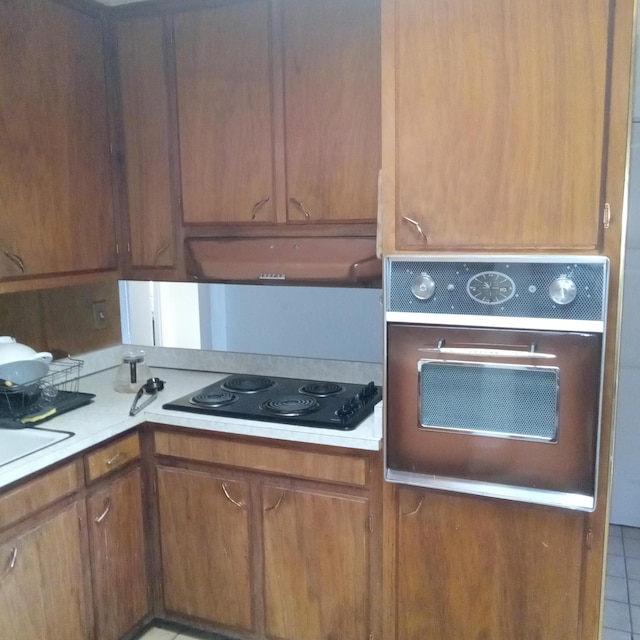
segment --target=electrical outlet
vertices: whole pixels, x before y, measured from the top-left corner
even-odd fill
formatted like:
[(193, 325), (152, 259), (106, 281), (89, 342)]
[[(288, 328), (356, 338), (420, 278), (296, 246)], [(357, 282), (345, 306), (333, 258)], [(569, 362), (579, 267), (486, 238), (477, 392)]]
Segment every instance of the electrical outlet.
[(103, 329), (107, 327), (107, 306), (106, 301), (95, 301), (92, 306), (93, 314), (93, 319), (94, 329)]

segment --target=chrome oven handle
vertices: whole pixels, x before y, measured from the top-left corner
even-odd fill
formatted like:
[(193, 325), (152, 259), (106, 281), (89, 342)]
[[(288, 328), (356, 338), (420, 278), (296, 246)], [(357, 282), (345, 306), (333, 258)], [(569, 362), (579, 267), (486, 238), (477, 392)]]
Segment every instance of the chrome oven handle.
[(556, 354), (537, 352), (533, 343), (529, 351), (510, 349), (506, 349), (479, 347), (448, 347), (444, 346), (444, 340), (440, 340), (437, 347), (427, 347), (419, 348), (418, 351), (423, 352), (463, 356), (474, 356), (504, 358), (554, 359), (556, 358)]

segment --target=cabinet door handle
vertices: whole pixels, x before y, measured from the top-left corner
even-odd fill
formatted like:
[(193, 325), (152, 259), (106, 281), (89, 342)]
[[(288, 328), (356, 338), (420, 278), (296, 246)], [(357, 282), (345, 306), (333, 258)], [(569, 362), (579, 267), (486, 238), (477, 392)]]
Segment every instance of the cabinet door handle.
[(21, 257), (7, 250), (3, 250), (4, 255), (20, 269), (21, 273), (25, 274), (25, 267), (24, 262)]
[(156, 266), (159, 259), (162, 254), (169, 248), (169, 244), (167, 243), (159, 248), (155, 253), (153, 262), (154, 266)]
[(420, 510), (423, 504), (424, 500), (424, 495), (420, 500), (416, 508), (411, 511), (410, 512), (401, 514), (403, 518), (404, 517), (409, 517), (417, 514)]
[(256, 216), (258, 212), (264, 205), (270, 201), (270, 200), (269, 196), (255, 203), (251, 211), (251, 220), (255, 220)]
[(429, 239), (423, 230), (419, 222), (414, 219), (407, 216), (403, 216), (403, 219), (411, 224), (416, 229), (423, 239), (425, 243), (429, 244)]
[(274, 505), (264, 508), (264, 512), (275, 510), (279, 507), (284, 497), (284, 492), (281, 492), (281, 493), (277, 501)]
[(123, 451), (119, 451), (113, 456), (104, 462), (109, 467), (115, 464), (124, 458), (126, 455)]
[(11, 548), (9, 563), (7, 569), (0, 576), (0, 581), (11, 572), (14, 568), (16, 564), (18, 551), (17, 547)]
[(302, 212), (307, 220), (311, 219), (311, 215), (303, 204), (302, 202), (295, 198), (291, 197), (290, 196), (289, 201), (298, 207)]
[(245, 506), (245, 503), (241, 501), (237, 501), (232, 498), (229, 493), (226, 486), (226, 483), (222, 483), (222, 489), (226, 498), (232, 503), (238, 507), (241, 508)]
[(603, 215), (603, 225), (604, 229), (609, 229), (611, 220), (611, 210), (610, 205), (607, 201), (604, 206)]
[(101, 515), (100, 515), (93, 520), (97, 523), (101, 523), (108, 514), (111, 506), (110, 497), (108, 497), (105, 502), (105, 508)]

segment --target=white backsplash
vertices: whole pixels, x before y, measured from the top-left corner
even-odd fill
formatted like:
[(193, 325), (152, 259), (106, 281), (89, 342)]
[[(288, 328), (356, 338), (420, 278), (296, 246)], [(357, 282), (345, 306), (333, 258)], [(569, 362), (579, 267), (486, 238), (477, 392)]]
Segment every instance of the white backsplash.
[(84, 361), (81, 375), (84, 376), (118, 366), (123, 356), (132, 349), (142, 349), (146, 355), (146, 360), (153, 372), (153, 368), (165, 368), (224, 373), (240, 373), (323, 380), (362, 384), (373, 381), (378, 385), (382, 384), (382, 364), (263, 355), (161, 347), (122, 345), (76, 356)]

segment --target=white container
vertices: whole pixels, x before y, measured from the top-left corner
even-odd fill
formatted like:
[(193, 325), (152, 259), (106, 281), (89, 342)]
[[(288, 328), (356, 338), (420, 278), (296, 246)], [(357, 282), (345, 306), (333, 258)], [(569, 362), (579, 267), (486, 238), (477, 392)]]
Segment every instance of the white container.
[(51, 362), (52, 358), (52, 354), (48, 352), (38, 352), (24, 344), (18, 343), (14, 338), (7, 336), (0, 336), (0, 364), (30, 360), (41, 360), (47, 363)]

